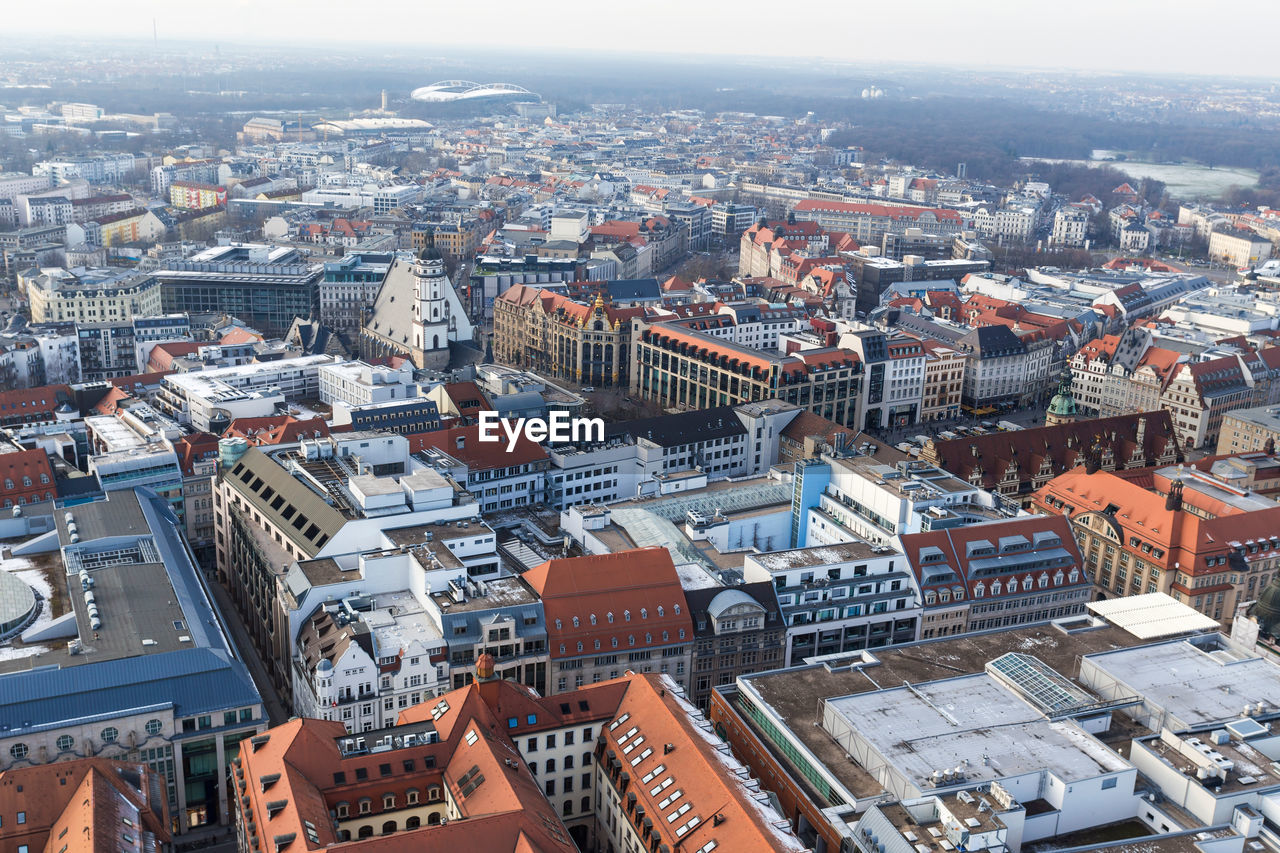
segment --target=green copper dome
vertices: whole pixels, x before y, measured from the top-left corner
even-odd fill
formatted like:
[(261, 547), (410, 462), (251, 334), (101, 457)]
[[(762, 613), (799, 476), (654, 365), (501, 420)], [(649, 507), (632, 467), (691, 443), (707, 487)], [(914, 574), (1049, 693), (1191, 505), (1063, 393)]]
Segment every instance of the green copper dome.
[(1260, 593), (1250, 612), (1257, 620), (1259, 627), (1261, 631), (1274, 637), (1280, 634), (1280, 573), (1269, 582)]
[(1071, 391), (1073, 377), (1070, 367), (1066, 366), (1063, 371), (1060, 378), (1057, 394), (1052, 398), (1048, 410), (1049, 414), (1062, 418), (1074, 418), (1077, 413), (1076, 403)]

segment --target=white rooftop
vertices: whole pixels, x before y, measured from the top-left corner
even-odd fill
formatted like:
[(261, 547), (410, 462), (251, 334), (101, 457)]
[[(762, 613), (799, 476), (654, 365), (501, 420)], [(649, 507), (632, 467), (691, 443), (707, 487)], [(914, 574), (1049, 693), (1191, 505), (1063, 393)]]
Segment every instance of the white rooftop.
[(1218, 725), (1241, 718), (1245, 705), (1263, 702), (1271, 709), (1280, 708), (1280, 666), (1231, 643), (1226, 637), (1216, 634), (1088, 655), (1082, 663), (1079, 680), (1101, 695), (1137, 694), (1143, 696), (1147, 709), (1164, 711), (1167, 727), (1176, 731)]
[(1176, 600), (1164, 593), (1159, 592), (1087, 603), (1088, 609), (1100, 617), (1141, 639), (1156, 639), (1217, 629), (1219, 625), (1217, 621)]
[(1067, 784), (1128, 769), (1128, 762), (1071, 721), (1051, 721), (986, 673), (827, 699), (823, 713), (823, 725), (852, 754), (859, 753), (844, 742), (850, 730), (882, 756), (886, 764), (921, 790), (929, 789), (928, 777), (937, 769), (964, 767), (965, 786), (1049, 770)]

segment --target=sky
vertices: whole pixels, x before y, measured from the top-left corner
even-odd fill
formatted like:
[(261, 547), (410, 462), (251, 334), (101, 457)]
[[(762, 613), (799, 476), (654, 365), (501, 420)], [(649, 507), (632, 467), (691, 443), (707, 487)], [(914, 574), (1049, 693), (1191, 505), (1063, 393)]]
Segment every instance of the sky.
[[(1280, 60), (1259, 37), (1247, 48), (1248, 27), (1211, 23), (1211, 9), (1199, 0), (1078, 0), (1063, 4), (1033, 0), (914, 0), (908, 3), (860, 0), (812, 0), (794, 4), (746, 0), (646, 0), (642, 3), (617, 3), (606, 0), (485, 0), (481, 3), (434, 0), (223, 0), (213, 3), (175, 3), (170, 0), (4, 0), (4, 29), (22, 35), (151, 38), (154, 18), (161, 40), (215, 39), (223, 44), (281, 42), (300, 47), (310, 42), (420, 46), (426, 50), (494, 48), (545, 49), (553, 55), (566, 50), (832, 59), (858, 65), (905, 61), (968, 68), (1067, 68), (1079, 70), (1204, 74), (1218, 63), (1232, 76), (1280, 76)], [(1274, 0), (1234, 0), (1229, 16), (1233, 22), (1266, 21), (1275, 15)]]

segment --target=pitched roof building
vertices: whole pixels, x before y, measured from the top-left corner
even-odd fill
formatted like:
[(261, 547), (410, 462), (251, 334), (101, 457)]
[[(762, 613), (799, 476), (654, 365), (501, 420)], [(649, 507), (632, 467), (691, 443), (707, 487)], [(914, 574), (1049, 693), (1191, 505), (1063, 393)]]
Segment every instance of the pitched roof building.
[(6, 510), (12, 507), (52, 500), (56, 491), (53, 472), (46, 450), (42, 448), (26, 450), (12, 450), (7, 447), (0, 447), (0, 503)]
[(669, 551), (663, 547), (649, 547), (615, 553), (549, 560), (523, 574), (523, 579), (543, 600), (552, 670), (547, 693), (557, 693), (619, 676), (627, 671), (669, 673), (682, 687), (688, 682), (693, 626), (680, 580)]
[(1110, 473), (1090, 464), (1058, 476), (1033, 494), (1033, 511), (1068, 516), (1091, 580), (1108, 596), (1161, 591), (1215, 619), (1231, 618), (1237, 604), (1255, 597), (1271, 578), (1272, 559), (1280, 552), (1280, 503), (1238, 488), (1203, 471), (1170, 467)]
[(55, 764), (0, 771), (0, 814), (6, 819), (0, 827), (0, 846), (9, 851), (72, 850), (78, 851), (155, 850), (170, 842), (169, 803), (164, 791), (164, 782), (147, 764), (89, 758)]
[(1081, 615), (1092, 594), (1092, 584), (1081, 568), (1081, 557), (1067, 519), (1057, 516), (1012, 519), (965, 527), (903, 535), (902, 548), (923, 595), (922, 639)]
[(1163, 409), (1115, 417), (1082, 421), (1022, 430), (1006, 431), (949, 439), (931, 438), (922, 449), (921, 459), (935, 464), (967, 482), (1028, 504), (1034, 491), (1048, 483), (1051, 479), (1084, 463), (1091, 448), (1096, 447), (1100, 467), (1106, 470), (1128, 469), (1170, 464), (1181, 459), (1171, 415)]

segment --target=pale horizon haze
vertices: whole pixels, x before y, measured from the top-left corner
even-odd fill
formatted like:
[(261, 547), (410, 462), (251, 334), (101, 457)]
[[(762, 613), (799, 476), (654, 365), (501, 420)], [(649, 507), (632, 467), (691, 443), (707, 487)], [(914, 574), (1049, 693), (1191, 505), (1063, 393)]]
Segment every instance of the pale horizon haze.
[[(857, 66), (889, 63), (1001, 69), (1022, 68), (1109, 72), (1280, 77), (1280, 65), (1258, 30), (1251, 46), (1237, 34), (1250, 30), (1214, 21), (1223, 12), (1186, 0), (1079, 0), (1071, 4), (1048, 4), (1015, 0), (981, 0), (965, 5), (935, 0), (896, 4), (817, 0), (804, 4), (659, 0), (628, 7), (581, 0), (536, 3), (494, 0), (482, 5), (394, 0), (237, 0), (188, 6), (154, 0), (125, 0), (111, 5), (88, 0), (6, 0), (4, 30), (23, 37), (151, 40), (154, 20), (160, 43), (208, 39), (227, 45), (277, 44), (293, 48), (313, 43), (451, 50), (517, 49), (554, 55), (566, 51), (829, 60)], [(1228, 10), (1235, 21), (1266, 21), (1276, 13), (1273, 1), (1236, 0)]]

